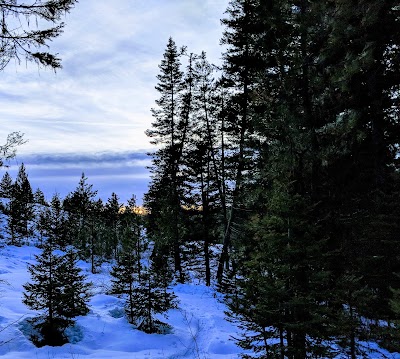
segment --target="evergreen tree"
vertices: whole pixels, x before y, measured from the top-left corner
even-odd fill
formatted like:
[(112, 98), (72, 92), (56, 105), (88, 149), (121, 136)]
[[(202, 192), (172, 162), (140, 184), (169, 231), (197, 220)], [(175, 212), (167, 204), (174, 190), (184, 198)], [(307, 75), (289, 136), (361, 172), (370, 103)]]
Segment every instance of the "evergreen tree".
[(7, 214), (7, 213), (9, 209), (9, 200), (12, 196), (13, 185), (13, 181), (11, 177), (7, 171), (3, 176), (0, 183), (0, 190), (1, 198), (0, 202), (1, 208), (0, 208), (2, 213)]
[[(186, 195), (183, 201), (188, 209), (186, 213), (191, 223), (188, 227), (188, 240), (198, 240), (202, 242), (204, 261), (203, 270), (206, 284), (210, 286), (211, 280), (210, 253), (209, 248), (210, 244), (216, 241), (219, 235), (224, 232), (226, 221), (226, 205), (222, 164), (218, 157), (220, 151), (219, 146), (223, 147), (218, 138), (218, 110), (212, 65), (208, 63), (204, 51), (196, 60), (194, 67), (193, 114), (191, 133), (191, 140), (184, 152), (184, 165)], [(194, 234), (199, 233), (198, 239)], [(198, 257), (197, 252), (192, 255)]]
[[(57, 56), (46, 51), (43, 53), (43, 48), (48, 46), (48, 42), (57, 37), (62, 33), (64, 25), (61, 19), (64, 14), (72, 9), (77, 1), (73, 0), (38, 1), (28, 4), (13, 0), (2, 0), (0, 4), (1, 17), (0, 18), (1, 30), (0, 35), (1, 45), (0, 70), (3, 70), (13, 58), (18, 62), (23, 58), (41, 65), (48, 66), (55, 69), (61, 67), (60, 60)], [(47, 22), (51, 23), (52, 27), (46, 27), (37, 25), (37, 29), (31, 30), (30, 28), (34, 22), (43, 24)], [(19, 26), (15, 26), (15, 21), (19, 22)]]
[(79, 183), (75, 191), (67, 195), (63, 202), (63, 206), (68, 215), (68, 245), (74, 245), (79, 250), (81, 255), (85, 258), (90, 257), (90, 244), (92, 240), (92, 233), (93, 233), (90, 219), (97, 191), (93, 190), (93, 185), (87, 184), (87, 177), (82, 173)]
[(128, 201), (125, 210), (122, 214), (121, 218), (122, 226), (122, 251), (125, 242), (133, 241), (134, 251), (137, 261), (136, 265), (138, 272), (138, 276), (140, 279), (141, 275), (142, 264), (141, 262), (148, 247), (148, 243), (147, 238), (143, 235), (143, 231), (144, 221), (141, 214), (137, 212), (136, 198), (133, 194), (132, 196)]
[(231, 169), (232, 197), (223, 238), (223, 247), (219, 262), (217, 277), (220, 283), (222, 279), (224, 267), (229, 268), (229, 249), (232, 245), (233, 225), (240, 221), (236, 213), (240, 205), (240, 191), (243, 179), (243, 173), (249, 170), (248, 138), (252, 130), (251, 116), (252, 92), (256, 74), (261, 70), (260, 59), (256, 44), (257, 35), (264, 30), (257, 16), (258, 0), (235, 0), (230, 2), (226, 12), (229, 16), (221, 21), (226, 27), (221, 42), (228, 47), (223, 55), (224, 61), (223, 67), (226, 84), (230, 87), (231, 93), (229, 104), (230, 111), (225, 128), (226, 133), (229, 137), (231, 158)]
[[(182, 179), (180, 175), (181, 158), (186, 138), (188, 123), (188, 102), (191, 95), (187, 95), (183, 104), (180, 100), (184, 88), (183, 83), (183, 74), (181, 70), (180, 55), (174, 41), (170, 38), (160, 66), (160, 73), (157, 77), (159, 82), (156, 87), (161, 96), (156, 102), (157, 108), (152, 109), (152, 113), (155, 120), (152, 124), (152, 128), (145, 133), (151, 138), (151, 142), (162, 147), (152, 154), (153, 164), (150, 169), (152, 173), (152, 180), (149, 191), (146, 196), (146, 205), (150, 210), (150, 217), (155, 217), (155, 221), (149, 218), (154, 228), (148, 233), (154, 234), (153, 240), (165, 240), (169, 244), (163, 248), (171, 248), (174, 259), (175, 270), (178, 274), (180, 282), (184, 282), (181, 253), (181, 244), (182, 234), (180, 229), (181, 225), (181, 215)], [(164, 203), (168, 207), (161, 207)]]
[(121, 216), (122, 204), (120, 204), (118, 196), (113, 192), (106, 204), (103, 212), (106, 230), (107, 232), (104, 239), (106, 243), (104, 251), (107, 257), (112, 257), (117, 258), (118, 252), (118, 247), (120, 243), (121, 239)]
[(74, 324), (74, 317), (88, 313), (87, 303), (89, 296), (88, 290), (89, 286), (83, 283), (84, 276), (80, 275), (79, 270), (76, 266), (76, 261), (70, 251), (65, 256), (57, 255), (53, 252), (54, 247), (49, 242), (43, 247), (43, 252), (39, 255), (35, 256), (37, 263), (28, 266), (32, 282), (24, 285), (24, 296), (23, 303), (32, 309), (42, 311), (40, 315), (33, 319), (32, 323), (35, 329), (37, 329), (39, 336), (31, 339), (39, 346), (46, 345), (58, 346), (67, 342), (64, 333), (66, 328)]
[[(348, 357), (355, 358), (363, 351), (360, 342), (375, 335), (365, 320), (377, 321), (378, 317), (390, 316), (387, 305), (390, 294), (388, 284), (398, 287), (398, 281), (393, 274), (398, 272), (398, 262), (395, 258), (398, 239), (393, 197), (397, 196), (396, 162), (394, 150), (398, 131), (392, 127), (394, 118), (393, 77), (398, 59), (390, 49), (399, 30), (395, 8), (388, 2), (316, 2), (302, 1), (295, 3), (280, 0), (272, 3), (235, 1), (236, 15), (241, 14), (240, 8), (253, 4), (256, 17), (251, 24), (262, 24), (263, 32), (253, 26), (250, 33), (254, 46), (261, 56), (263, 69), (258, 73), (253, 83), (251, 120), (256, 132), (252, 146), (255, 167), (243, 177), (242, 192), (245, 204), (251, 214), (247, 219), (248, 224), (240, 226), (243, 237), (234, 242), (239, 273), (239, 291), (229, 298), (231, 308), (250, 332), (240, 343), (259, 354), (292, 358), (333, 355), (328, 343), (330, 338), (336, 338)], [(378, 24), (384, 18), (387, 31), (381, 31)], [(254, 315), (245, 309), (251, 305)]]
[(11, 198), (12, 195), (13, 181), (11, 177), (7, 171), (3, 176), (0, 183), (1, 198)]
[(127, 296), (125, 308), (129, 323), (135, 323), (135, 318), (134, 314), (135, 310), (135, 306), (134, 297), (137, 287), (136, 283), (141, 280), (142, 269), (141, 262), (142, 251), (138, 253), (138, 244), (141, 238), (137, 236), (137, 233), (126, 231), (122, 243), (122, 247), (117, 260), (116, 264), (112, 269), (110, 273), (112, 277), (111, 281), (112, 283), (111, 293), (116, 294), (124, 294)]
[(44, 194), (39, 188), (35, 191), (34, 196), (34, 201), (35, 205), (34, 210), (34, 227), (35, 235), (39, 240), (39, 245), (41, 246), (43, 245), (43, 241), (45, 234), (47, 222), (46, 215), (48, 205), (45, 198)]
[(137, 284), (132, 296), (132, 306), (128, 308), (127, 313), (128, 317), (133, 319), (135, 324), (138, 329), (147, 333), (165, 333), (169, 326), (154, 317), (157, 314), (162, 314), (166, 317), (165, 312), (176, 307), (176, 296), (172, 293), (167, 292), (168, 287), (164, 284), (160, 282), (158, 277), (151, 266), (143, 271), (140, 279)]
[(48, 204), (47, 203), (43, 192), (40, 188), (37, 188), (33, 195), (34, 203), (44, 206)]
[(20, 245), (22, 238), (27, 238), (32, 234), (31, 223), (34, 218), (34, 212), (33, 195), (24, 164), (21, 164), (14, 184), (12, 188), (12, 196), (9, 203), (8, 212), (8, 224), (7, 229), (10, 239), (10, 243), (14, 245)]
[(105, 256), (104, 250), (106, 239), (106, 226), (104, 222), (104, 207), (103, 203), (101, 199), (93, 202), (90, 208), (88, 220), (89, 230), (88, 235), (89, 240), (89, 244), (88, 249), (91, 262), (91, 271), (93, 274), (96, 273), (96, 267), (101, 264)]
[(81, 269), (77, 265), (79, 257), (77, 251), (72, 247), (68, 247), (62, 258), (63, 260), (61, 271), (64, 277), (63, 296), (64, 305), (60, 314), (71, 320), (78, 316), (86, 315), (89, 311), (88, 305), (87, 304), (92, 295), (90, 291), (93, 283), (86, 282), (86, 276), (81, 273)]
[(7, 171), (3, 176), (0, 183), (0, 212), (5, 216), (2, 216), (2, 228), (1, 238), (4, 239), (7, 231), (8, 215), (10, 211), (10, 204), (12, 196), (13, 188), (13, 181), (9, 173)]
[(58, 194), (54, 194), (50, 203), (49, 207), (47, 207), (43, 220), (42, 224), (45, 230), (45, 235), (48, 241), (54, 246), (64, 249), (67, 245), (67, 222), (68, 218), (67, 214), (63, 208), (62, 201)]

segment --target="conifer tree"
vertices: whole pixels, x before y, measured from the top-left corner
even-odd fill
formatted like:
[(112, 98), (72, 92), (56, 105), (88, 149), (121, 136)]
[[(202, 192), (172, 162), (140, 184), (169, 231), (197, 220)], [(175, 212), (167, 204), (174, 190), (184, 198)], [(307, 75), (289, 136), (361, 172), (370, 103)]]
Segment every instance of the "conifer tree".
[(317, 3), (301, 2), (295, 5), (286, 1), (269, 2), (245, 1), (232, 1), (231, 20), (226, 24), (241, 34), (235, 37), (231, 32), (231, 44), (245, 44), (241, 52), (234, 46), (226, 62), (235, 69), (244, 69), (240, 65), (249, 56), (254, 58), (254, 64), (248, 68), (247, 92), (253, 95), (241, 110), (246, 109), (250, 128), (256, 131), (250, 142), (244, 143), (254, 156), (252, 171), (247, 172), (239, 179), (241, 204), (248, 210), (235, 213), (241, 217), (234, 217), (236, 225), (240, 224), (240, 234), (236, 234), (235, 257), (239, 277), (238, 286), (239, 291), (228, 296), (228, 304), (247, 332), (238, 343), (258, 355), (296, 359), (305, 359), (308, 355), (321, 356), (331, 355), (327, 341), (332, 333), (324, 321), (335, 313), (328, 303), (332, 292), (329, 266), (330, 250), (323, 228), (327, 215), (321, 204), (323, 197), (321, 190), (323, 178), (319, 164), (319, 148), (316, 139), (317, 129), (332, 117), (319, 115), (325, 110), (316, 99), (325, 85), (311, 69), (316, 70), (310, 64), (317, 60), (323, 36), (327, 26), (323, 21), (321, 9)]
[(97, 194), (97, 191), (93, 190), (93, 185), (87, 183), (87, 177), (82, 173), (79, 183), (75, 191), (67, 195), (63, 202), (63, 206), (68, 215), (68, 244), (73, 245), (80, 250), (81, 255), (87, 259), (90, 255), (90, 244), (92, 240), (92, 234), (90, 220), (95, 198)]
[(123, 294), (127, 296), (125, 305), (125, 309), (129, 322), (133, 324), (135, 321), (134, 310), (135, 312), (134, 293), (136, 290), (136, 283), (141, 279), (141, 267), (140, 262), (141, 258), (136, 251), (137, 242), (139, 241), (139, 238), (135, 238), (135, 234), (130, 233), (131, 236), (124, 238), (121, 249), (116, 264), (110, 272), (112, 285), (111, 292), (113, 294)]
[(118, 196), (114, 193), (112, 193), (106, 204), (103, 212), (106, 230), (106, 234), (104, 239), (105, 243), (105, 250), (106, 256), (111, 257), (117, 258), (118, 252), (117, 254), (118, 249), (121, 239), (121, 216), (122, 204), (120, 204)]
[[(56, 55), (42, 49), (48, 46), (48, 42), (57, 37), (62, 33), (64, 25), (61, 19), (64, 14), (72, 9), (77, 1), (75, 0), (63, 0), (45, 1), (41, 0), (29, 3), (13, 0), (2, 0), (0, 4), (1, 17), (0, 24), (2, 30), (0, 33), (1, 49), (0, 62), (0, 70), (3, 70), (12, 59), (21, 62), (21, 57), (40, 65), (47, 66), (56, 69), (61, 67), (60, 60)], [(36, 19), (36, 24), (40, 23), (42, 26), (37, 25), (37, 29), (29, 29), (35, 22)], [(42, 25), (47, 23), (51, 23), (50, 28)], [(19, 26), (15, 26), (15, 21), (19, 22)]]
[[(146, 205), (150, 210), (150, 217), (158, 218), (154, 222), (150, 220), (154, 227), (149, 233), (159, 236), (158, 240), (163, 240), (169, 243), (163, 248), (171, 248), (174, 259), (174, 265), (180, 281), (184, 282), (181, 253), (181, 246), (182, 234), (180, 230), (181, 214), (182, 180), (180, 175), (181, 158), (187, 131), (188, 121), (188, 104), (184, 105), (181, 113), (182, 105), (180, 99), (183, 89), (183, 74), (181, 70), (180, 54), (174, 41), (170, 38), (160, 66), (160, 72), (156, 89), (160, 94), (160, 98), (156, 101), (157, 107), (151, 110), (155, 120), (152, 124), (152, 129), (147, 130), (146, 134), (151, 138), (151, 143), (162, 147), (152, 154), (153, 164), (150, 169), (152, 173), (152, 180), (149, 191), (146, 196)], [(160, 207), (164, 203), (168, 208)]]
[(24, 164), (21, 164), (14, 184), (12, 188), (12, 196), (9, 203), (8, 212), (8, 224), (7, 228), (9, 235), (11, 244), (21, 244), (21, 238), (27, 238), (32, 234), (31, 227), (31, 223), (34, 218), (34, 212), (33, 195)]
[(65, 249), (67, 245), (67, 221), (68, 219), (67, 214), (63, 208), (62, 201), (57, 192), (52, 198), (50, 204), (46, 209), (44, 221), (43, 225), (45, 230), (45, 235), (47, 239), (53, 246)]
[(90, 208), (89, 213), (88, 222), (89, 228), (88, 235), (89, 243), (88, 247), (91, 264), (91, 271), (93, 274), (96, 273), (96, 266), (100, 264), (103, 260), (105, 256), (105, 252), (104, 250), (106, 239), (105, 240), (106, 235), (105, 234), (106, 232), (104, 220), (104, 206), (102, 201), (103, 200), (99, 199), (93, 202)]
[(152, 265), (151, 267), (142, 271), (142, 274), (133, 293), (132, 300), (132, 307), (128, 308), (127, 313), (128, 317), (133, 318), (135, 325), (138, 329), (147, 333), (165, 333), (169, 326), (165, 323), (155, 318), (155, 314), (162, 314), (166, 317), (166, 312), (171, 309), (176, 308), (176, 297), (173, 293), (167, 292), (168, 286), (160, 282), (158, 277), (154, 271)]
[(243, 174), (249, 167), (247, 148), (248, 138), (253, 127), (251, 119), (252, 92), (255, 76), (260, 71), (260, 58), (256, 44), (257, 35), (264, 30), (257, 16), (258, 0), (235, 0), (230, 2), (226, 12), (228, 16), (221, 21), (226, 27), (221, 42), (228, 47), (223, 55), (224, 59), (223, 71), (226, 82), (230, 88), (231, 96), (229, 104), (230, 111), (225, 128), (226, 133), (230, 138), (231, 168), (232, 198), (223, 237), (223, 247), (219, 262), (217, 276), (219, 283), (222, 279), (224, 267), (229, 268), (229, 249), (232, 245), (233, 225), (239, 221), (239, 217), (236, 218), (237, 210), (240, 206), (240, 191), (243, 179)]
[(9, 199), (12, 197), (13, 181), (11, 177), (7, 171), (3, 176), (0, 183), (0, 188), (1, 198), (0, 202), (1, 206), (1, 212), (5, 214), (7, 214), (7, 213), (9, 209)]
[[(309, 355), (332, 356), (327, 338), (336, 338), (348, 357), (355, 358), (362, 352), (361, 339), (374, 334), (364, 319), (378, 320), (377, 314), (390, 317), (387, 305), (390, 294), (388, 284), (399, 285), (393, 273), (398, 272), (398, 261), (394, 258), (398, 241), (394, 216), (396, 205), (391, 201), (398, 193), (394, 147), (399, 132), (392, 127), (394, 99), (389, 95), (393, 89), (392, 77), (398, 70), (397, 46), (390, 50), (399, 30), (395, 8), (388, 2), (301, 2), (276, 1), (267, 3), (254, 2), (256, 18), (264, 30), (258, 34), (253, 27), (251, 37), (256, 40), (254, 48), (261, 53), (263, 70), (258, 73), (254, 81), (251, 119), (256, 131), (253, 151), (256, 165), (243, 179), (242, 192), (250, 214), (247, 225), (241, 225), (242, 239), (234, 243), (239, 271), (239, 293), (229, 296), (233, 313), (238, 313), (243, 326), (251, 332), (240, 342), (257, 353), (290, 358), (305, 358)], [(386, 31), (381, 31), (378, 22), (386, 18)], [(245, 309), (251, 304), (254, 315)], [(252, 3), (236, 1), (244, 5)]]
[(46, 243), (41, 254), (35, 256), (37, 263), (28, 266), (32, 282), (24, 284), (24, 296), (23, 303), (32, 309), (41, 311), (41, 313), (31, 321), (35, 329), (39, 332), (39, 336), (31, 339), (39, 346), (46, 345), (58, 346), (67, 342), (66, 338), (64, 334), (65, 329), (74, 324), (74, 318), (79, 315), (85, 315), (88, 311), (87, 303), (89, 296), (89, 285), (84, 283), (84, 277), (79, 273), (80, 271), (76, 266), (76, 260), (70, 250), (65, 256), (54, 254), (54, 248), (51, 243)]
[(47, 204), (43, 191), (39, 188), (37, 188), (33, 195), (34, 203), (44, 206)]
[(5, 238), (8, 219), (8, 214), (10, 207), (10, 199), (12, 195), (13, 182), (11, 177), (7, 171), (3, 176), (0, 185), (0, 210), (1, 216), (2, 230), (0, 234), (0, 238), (3, 239)]
[(34, 224), (35, 236), (37, 236), (39, 240), (39, 245), (41, 246), (43, 245), (43, 241), (45, 234), (47, 221), (46, 220), (47, 204), (44, 194), (38, 187), (34, 194), (34, 201), (35, 205), (34, 212)]
[(1, 198), (11, 198), (12, 195), (13, 181), (11, 177), (7, 171), (3, 176), (1, 182), (0, 181)]
[[(222, 145), (218, 137), (220, 129), (218, 129), (218, 113), (219, 109), (217, 104), (215, 85), (213, 77), (213, 66), (207, 62), (205, 51), (195, 58), (193, 74), (195, 79), (193, 89), (193, 104), (191, 132), (191, 139), (184, 152), (184, 167), (182, 171), (185, 175), (185, 197), (183, 201), (188, 210), (185, 212), (188, 218), (188, 223), (189, 240), (198, 240), (202, 242), (204, 261), (203, 269), (206, 284), (210, 286), (211, 280), (210, 255), (209, 245), (217, 239), (219, 234), (224, 232), (226, 221), (226, 204), (222, 164), (218, 156), (222, 149)], [(199, 233), (198, 239), (194, 233)], [(194, 257), (199, 255), (193, 253)]]
[(125, 242), (133, 241), (134, 251), (137, 261), (136, 265), (138, 272), (138, 276), (140, 279), (142, 265), (141, 261), (144, 257), (144, 254), (148, 247), (148, 242), (147, 238), (143, 234), (144, 225), (144, 221), (141, 214), (137, 213), (136, 197), (133, 195), (128, 201), (125, 210), (122, 214), (121, 218), (122, 226), (122, 248)]
[(87, 304), (92, 295), (90, 291), (92, 287), (92, 283), (86, 282), (86, 277), (81, 271), (77, 264), (79, 257), (77, 251), (72, 247), (68, 247), (62, 258), (63, 260), (61, 271), (64, 278), (63, 296), (64, 306), (61, 313), (64, 317), (73, 320), (74, 317), (85, 315), (89, 312), (89, 308)]

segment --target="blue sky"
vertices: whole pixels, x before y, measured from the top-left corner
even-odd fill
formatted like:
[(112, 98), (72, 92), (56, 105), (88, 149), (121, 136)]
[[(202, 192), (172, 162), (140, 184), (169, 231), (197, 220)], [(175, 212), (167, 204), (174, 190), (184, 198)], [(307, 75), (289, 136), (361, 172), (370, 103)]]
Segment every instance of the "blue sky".
[(221, 49), (219, 43), (223, 29), (220, 20), (228, 4), (228, 0), (117, 0), (113, 1), (81, 0), (73, 11), (65, 16), (66, 27), (62, 36), (52, 41), (50, 49), (61, 57), (63, 68), (55, 74), (52, 70), (40, 69), (35, 65), (11, 62), (0, 75), (0, 142), (4, 142), (8, 133), (15, 131), (23, 132), (28, 142), (19, 148), (17, 158), (11, 162), (10, 172), (14, 173), (21, 162), (25, 163), (32, 186), (41, 188), (49, 198), (56, 191), (63, 196), (75, 188), (83, 171), (100, 195), (105, 201), (114, 190), (124, 202), (135, 193), (139, 201), (146, 190), (149, 176), (145, 167), (150, 163), (145, 153), (153, 148), (143, 132), (150, 127), (152, 120), (150, 110), (158, 96), (155, 88), (158, 68), (169, 37), (173, 37), (178, 46), (188, 46), (188, 51), (198, 53), (205, 50), (210, 61), (220, 65)]

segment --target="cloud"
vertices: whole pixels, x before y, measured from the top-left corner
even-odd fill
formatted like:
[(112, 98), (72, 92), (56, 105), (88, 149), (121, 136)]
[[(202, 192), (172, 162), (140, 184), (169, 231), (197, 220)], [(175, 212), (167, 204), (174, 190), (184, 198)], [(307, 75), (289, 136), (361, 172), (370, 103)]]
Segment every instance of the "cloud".
[(134, 193), (137, 196), (139, 204), (146, 190), (149, 179), (149, 172), (146, 167), (150, 165), (150, 159), (144, 152), (125, 152), (117, 153), (105, 153), (79, 154), (75, 153), (40, 155), (22, 155), (17, 160), (13, 160), (7, 170), (14, 179), (17, 174), (19, 166), (24, 163), (33, 189), (40, 188), (49, 199), (56, 192), (64, 197), (75, 189), (78, 184), (83, 172), (88, 179), (88, 183), (93, 184), (94, 188), (99, 191), (98, 196), (105, 201), (114, 191), (120, 196), (121, 200), (126, 202)]
[(24, 132), (30, 141), (21, 151), (27, 153), (82, 151), (92, 148), (98, 151), (150, 148), (149, 141), (143, 132), (152, 125), (150, 110), (159, 94), (154, 89), (159, 64), (169, 36), (173, 37), (179, 46), (187, 45), (190, 52), (206, 51), (212, 61), (219, 62), (220, 52), (219, 41), (222, 30), (219, 21), (228, 1), (172, 0), (119, 0), (115, 2), (101, 2), (94, 0), (86, 0), (79, 3), (65, 18), (66, 25), (64, 33), (51, 43), (51, 51), (58, 53), (63, 60), (63, 69), (54, 74), (51, 70), (38, 70), (35, 65), (19, 66), (10, 64), (1, 75), (0, 88), (0, 118), (2, 125), (0, 136), (5, 137), (9, 130), (19, 130)]
[[(144, 133), (153, 120), (150, 111), (159, 95), (155, 89), (160, 62), (169, 37), (173, 37), (178, 46), (186, 45), (190, 52), (199, 53), (203, 50), (207, 52), (210, 61), (220, 64), (221, 50), (219, 43), (223, 31), (220, 22), (229, 0), (126, 0), (108, 1), (86, 0), (78, 3), (71, 13), (65, 15), (65, 32), (50, 44), (50, 52), (58, 53), (62, 60), (63, 69), (55, 74), (52, 70), (40, 69), (31, 64), (11, 64), (1, 73), (0, 90), (0, 144), (4, 142), (9, 132), (22, 131), (28, 142), (18, 150), (18, 163), (26, 160), (32, 181), (45, 185), (44, 177), (48, 175), (49, 191), (65, 185), (64, 192), (77, 182), (82, 171), (95, 178), (105, 191), (110, 190), (113, 177), (116, 185), (125, 188), (131, 187), (141, 191), (146, 185), (145, 165), (140, 159), (124, 158), (129, 153), (145, 152), (153, 147)], [(62, 183), (60, 176), (67, 178)], [(112, 153), (108, 157), (103, 153)]]

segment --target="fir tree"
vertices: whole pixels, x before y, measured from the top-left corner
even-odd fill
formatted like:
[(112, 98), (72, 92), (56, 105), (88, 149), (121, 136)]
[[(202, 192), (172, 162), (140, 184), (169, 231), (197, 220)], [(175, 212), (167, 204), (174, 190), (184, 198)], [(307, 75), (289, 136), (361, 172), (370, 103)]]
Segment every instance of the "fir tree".
[[(353, 358), (362, 353), (361, 340), (376, 334), (365, 323), (366, 317), (375, 322), (379, 316), (390, 318), (387, 304), (390, 297), (388, 283), (399, 286), (393, 273), (399, 272), (396, 258), (398, 238), (394, 216), (396, 206), (391, 199), (397, 196), (396, 156), (393, 151), (398, 133), (392, 126), (394, 99), (390, 97), (398, 47), (389, 51), (399, 29), (393, 5), (383, 2), (336, 3), (300, 1), (295, 4), (285, 1), (268, 2), (235, 1), (231, 12), (238, 20), (242, 7), (253, 5), (255, 18), (253, 24), (262, 24), (263, 32), (253, 27), (248, 35), (261, 56), (263, 69), (254, 76), (250, 117), (256, 133), (251, 144), (256, 166), (242, 178), (243, 203), (251, 214), (240, 228), (244, 236), (234, 243), (239, 273), (239, 292), (232, 308), (249, 332), (241, 342), (257, 354), (294, 358), (333, 355), (326, 340), (337, 337), (347, 356)], [(378, 19), (386, 18), (391, 31), (380, 31)], [(253, 305), (254, 317), (246, 308)], [(231, 58), (227, 64), (237, 65)], [(229, 26), (237, 26), (240, 22), (233, 22)]]
[(11, 177), (7, 171), (3, 176), (0, 183), (1, 198), (11, 198), (12, 194), (13, 185), (13, 181)]
[(34, 194), (34, 201), (35, 205), (34, 214), (34, 223), (35, 235), (38, 236), (39, 242), (40, 247), (43, 245), (43, 241), (45, 234), (47, 222), (46, 215), (48, 205), (45, 198), (44, 193), (38, 188)]
[(75, 191), (67, 195), (63, 202), (63, 206), (68, 215), (68, 244), (73, 245), (79, 250), (81, 255), (87, 259), (90, 255), (90, 251), (93, 231), (92, 230), (90, 222), (90, 218), (95, 198), (97, 194), (97, 191), (93, 190), (93, 185), (87, 184), (87, 177), (82, 173), (79, 183)]
[(43, 225), (45, 230), (45, 235), (50, 243), (54, 246), (56, 246), (62, 249), (65, 249), (67, 242), (67, 221), (68, 217), (66, 212), (63, 208), (62, 201), (58, 194), (54, 194), (51, 200), (49, 207), (47, 207), (46, 211)]
[(10, 239), (10, 243), (14, 245), (21, 245), (21, 238), (27, 238), (32, 234), (31, 227), (31, 223), (34, 218), (34, 212), (33, 195), (31, 187), (25, 168), (24, 164), (21, 164), (14, 184), (12, 188), (12, 196), (9, 203), (8, 210), (8, 224), (7, 229)]
[(120, 204), (118, 196), (113, 192), (105, 205), (103, 213), (105, 224), (106, 229), (105, 244), (105, 253), (107, 257), (112, 257), (117, 258), (118, 253), (118, 247), (120, 243), (121, 239), (121, 216), (122, 204)]
[(138, 276), (140, 279), (142, 265), (141, 261), (144, 256), (144, 254), (148, 247), (148, 242), (146, 238), (143, 234), (144, 221), (141, 214), (137, 213), (136, 198), (133, 194), (132, 196), (128, 201), (125, 210), (122, 214), (121, 218), (122, 226), (122, 248), (126, 242), (133, 241), (134, 250), (137, 261)]
[(249, 167), (247, 148), (248, 139), (253, 126), (251, 118), (252, 92), (256, 74), (261, 70), (260, 63), (260, 56), (256, 44), (257, 35), (264, 30), (258, 17), (258, 11), (259, 2), (255, 0), (235, 0), (230, 2), (226, 12), (228, 16), (221, 21), (226, 27), (221, 42), (222, 44), (227, 45), (227, 49), (223, 55), (224, 59), (223, 69), (227, 84), (231, 91), (229, 106), (230, 111), (225, 128), (226, 134), (230, 137), (231, 177), (229, 181), (232, 185), (232, 197), (223, 237), (223, 246), (218, 267), (217, 278), (220, 283), (223, 275), (224, 267), (229, 268), (229, 249), (232, 245), (233, 225), (239, 221), (236, 213), (240, 205), (240, 190), (242, 186), (243, 174)]
[(132, 300), (132, 307), (128, 308), (127, 313), (128, 317), (132, 318), (135, 324), (138, 329), (147, 333), (165, 333), (169, 325), (155, 318), (155, 314), (162, 314), (166, 317), (166, 312), (171, 309), (176, 308), (176, 297), (173, 293), (167, 292), (168, 287), (164, 283), (160, 283), (159, 279), (152, 267), (142, 271), (142, 274), (133, 293)]
[(115, 265), (110, 272), (112, 285), (111, 292), (113, 294), (123, 294), (127, 296), (125, 308), (129, 323), (135, 323), (134, 310), (134, 293), (136, 289), (135, 283), (140, 279), (141, 268), (137, 265), (140, 263), (140, 257), (137, 256), (135, 238), (131, 237), (125, 239), (122, 244), (122, 248)]
[(32, 282), (24, 285), (24, 296), (23, 303), (32, 309), (42, 311), (40, 315), (33, 319), (32, 323), (39, 333), (39, 337), (32, 338), (36, 345), (50, 345), (55, 346), (64, 344), (67, 341), (64, 332), (66, 328), (74, 324), (74, 319), (76, 316), (86, 314), (88, 310), (87, 305), (89, 285), (83, 283), (84, 276), (80, 275), (80, 271), (76, 266), (76, 261), (71, 252), (67, 252), (65, 256), (57, 255), (53, 252), (54, 247), (49, 243), (44, 246), (43, 251), (40, 255), (35, 256), (37, 263), (28, 266)]
[(0, 183), (0, 195), (1, 193), (0, 206), (1, 212), (5, 214), (9, 211), (9, 202), (10, 204), (9, 198), (10, 200), (12, 196), (13, 186), (13, 181), (11, 177), (7, 171), (3, 176)]
[(87, 304), (92, 295), (90, 291), (93, 283), (86, 282), (86, 276), (81, 273), (81, 269), (77, 265), (79, 257), (77, 251), (72, 247), (68, 247), (64, 256), (62, 257), (63, 261), (61, 270), (64, 277), (63, 297), (64, 305), (63, 310), (60, 314), (67, 318), (73, 320), (74, 317), (85, 315), (90, 311)]
[[(40, 65), (47, 66), (56, 69), (61, 67), (60, 60), (56, 55), (42, 50), (48, 47), (48, 42), (57, 37), (62, 33), (64, 25), (61, 21), (63, 15), (74, 7), (76, 0), (66, 0), (42, 1), (31, 3), (21, 3), (14, 0), (3, 0), (1, 3), (1, 11), (2, 15), (0, 23), (2, 30), (0, 34), (2, 49), (0, 59), (0, 70), (3, 70), (13, 58), (17, 62), (21, 62), (21, 57)], [(44, 24), (49, 23), (53, 26), (36, 26), (39, 28), (32, 30), (30, 28), (34, 22)], [(15, 27), (15, 19), (21, 25)]]
[[(183, 74), (181, 70), (180, 54), (174, 41), (170, 37), (160, 67), (156, 89), (160, 94), (160, 98), (156, 101), (157, 107), (151, 110), (155, 120), (152, 124), (152, 129), (147, 130), (146, 134), (151, 138), (151, 142), (162, 147), (152, 154), (153, 164), (151, 168), (152, 180), (149, 191), (146, 196), (146, 205), (150, 210), (150, 217), (156, 217), (156, 221), (152, 222), (151, 218), (149, 223), (153, 223), (154, 227), (149, 233), (154, 234), (153, 240), (165, 240), (170, 243), (166, 248), (171, 247), (175, 268), (181, 282), (185, 280), (182, 266), (181, 249), (182, 234), (180, 230), (181, 214), (182, 180), (180, 174), (181, 158), (186, 139), (188, 123), (188, 101), (191, 95), (185, 97), (185, 105), (180, 100), (184, 88), (183, 83)], [(165, 203), (169, 208), (160, 206)], [(160, 199), (168, 197), (166, 201)]]
[(33, 195), (34, 203), (40, 205), (44, 206), (48, 204), (47, 203), (43, 192), (40, 188), (37, 188)]

